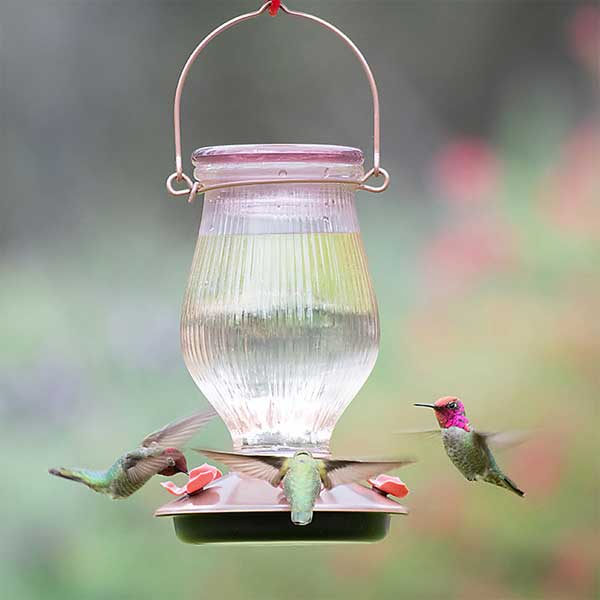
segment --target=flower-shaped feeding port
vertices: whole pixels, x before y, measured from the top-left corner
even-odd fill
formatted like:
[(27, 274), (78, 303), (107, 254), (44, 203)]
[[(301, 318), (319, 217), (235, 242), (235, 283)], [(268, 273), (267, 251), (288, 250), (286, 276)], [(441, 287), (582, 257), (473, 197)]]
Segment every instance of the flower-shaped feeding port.
[(191, 470), (189, 473), (188, 481), (184, 487), (180, 487), (170, 481), (160, 483), (170, 494), (177, 496), (181, 496), (185, 494), (191, 495), (203, 490), (207, 484), (223, 476), (221, 471), (214, 466), (204, 463), (204, 464)]
[(382, 474), (377, 477), (369, 479), (368, 483), (372, 486), (373, 490), (387, 496), (388, 495), (398, 498), (403, 498), (408, 495), (409, 490), (405, 483), (400, 479), (398, 477)]

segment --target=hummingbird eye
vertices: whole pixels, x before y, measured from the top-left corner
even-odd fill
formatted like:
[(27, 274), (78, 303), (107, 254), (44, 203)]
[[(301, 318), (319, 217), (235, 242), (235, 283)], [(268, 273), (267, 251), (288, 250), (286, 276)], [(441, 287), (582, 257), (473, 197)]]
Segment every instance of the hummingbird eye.
[(454, 401), (447, 404), (447, 407), (453, 410), (455, 410), (457, 407), (457, 403)]

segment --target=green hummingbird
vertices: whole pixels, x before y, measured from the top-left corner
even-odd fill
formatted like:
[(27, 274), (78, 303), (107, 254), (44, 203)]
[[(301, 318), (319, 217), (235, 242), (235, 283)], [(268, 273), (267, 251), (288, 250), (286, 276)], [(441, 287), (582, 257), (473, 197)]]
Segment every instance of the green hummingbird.
[(161, 429), (145, 437), (136, 449), (121, 456), (106, 470), (101, 470), (54, 468), (48, 470), (50, 474), (81, 483), (97, 492), (109, 495), (114, 499), (123, 499), (134, 493), (156, 474), (171, 476), (180, 472), (187, 473), (187, 463), (181, 449), (193, 435), (215, 417), (215, 411), (199, 413), (167, 425)]
[(386, 461), (371, 461), (316, 458), (307, 450), (299, 450), (293, 456), (257, 455), (250, 455), (199, 449), (194, 450), (229, 467), (233, 471), (239, 472), (251, 477), (266, 480), (276, 488), (283, 480), (284, 493), (291, 506), (291, 521), (296, 525), (308, 525), (312, 520), (315, 502), (321, 492), (321, 486), (328, 490), (338, 485), (360, 481), (389, 470), (401, 467), (414, 462), (410, 459)]
[(433, 404), (424, 404), (418, 403), (414, 406), (428, 407), (434, 410), (440, 429), (425, 431), (416, 433), (441, 433), (443, 443), (447, 454), (450, 459), (467, 480), (472, 481), (481, 480), (507, 489), (522, 497), (526, 494), (500, 469), (490, 449), (490, 443), (499, 447), (513, 445), (522, 441), (523, 436), (503, 433), (483, 433), (472, 428), (466, 416), (464, 404), (457, 397), (447, 396), (439, 399)]

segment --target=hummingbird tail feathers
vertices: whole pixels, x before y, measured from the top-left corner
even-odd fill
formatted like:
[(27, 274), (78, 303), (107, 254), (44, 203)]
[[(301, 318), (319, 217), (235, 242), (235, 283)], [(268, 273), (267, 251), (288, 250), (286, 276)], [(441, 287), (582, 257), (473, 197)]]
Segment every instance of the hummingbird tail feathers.
[(296, 511), (292, 510), (291, 515), (291, 520), (294, 525), (307, 525), (311, 523), (313, 516), (313, 510), (305, 511)]
[(84, 484), (91, 489), (98, 492), (105, 492), (107, 487), (106, 476), (106, 472), (93, 471), (82, 469), (52, 468), (47, 471), (52, 475)]
[(504, 475), (503, 479), (504, 487), (505, 487), (516, 494), (521, 497), (525, 496), (525, 492), (520, 489), (511, 479)]

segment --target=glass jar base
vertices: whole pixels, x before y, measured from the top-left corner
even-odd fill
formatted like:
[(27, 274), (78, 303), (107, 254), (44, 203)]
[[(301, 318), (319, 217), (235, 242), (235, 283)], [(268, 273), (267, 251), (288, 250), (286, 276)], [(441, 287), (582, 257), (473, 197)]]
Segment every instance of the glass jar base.
[(300, 436), (293, 438), (288, 436), (284, 436), (279, 432), (261, 432), (249, 438), (233, 439), (233, 447), (236, 452), (248, 454), (269, 454), (292, 455), (299, 450), (308, 450), (315, 456), (330, 456), (329, 444), (329, 440), (311, 440), (309, 436)]

